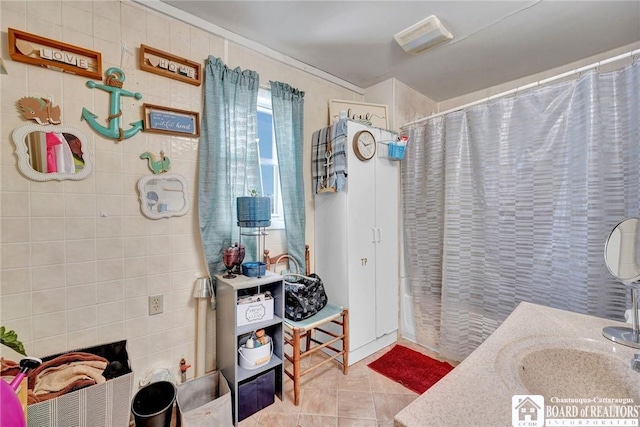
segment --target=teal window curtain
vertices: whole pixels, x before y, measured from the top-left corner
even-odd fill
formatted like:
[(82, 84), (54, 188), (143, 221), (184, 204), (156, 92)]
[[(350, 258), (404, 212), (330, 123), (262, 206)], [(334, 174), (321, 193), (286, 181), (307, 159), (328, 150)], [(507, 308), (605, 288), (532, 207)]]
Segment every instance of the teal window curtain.
[(305, 229), (306, 225), (304, 191), (303, 164), (303, 152), (304, 92), (294, 88), (285, 83), (271, 81), (272, 111), (275, 133), (282, 197), (287, 248), (287, 252), (297, 261), (299, 266), (305, 266)]
[[(204, 107), (202, 123), (202, 133), (199, 146), (198, 205), (199, 222), (203, 247), (210, 275), (214, 275), (225, 270), (222, 260), (222, 251), (239, 240), (239, 229), (237, 225), (236, 197), (247, 196), (252, 189), (261, 189), (257, 137), (257, 103), (259, 84), (259, 75), (254, 71), (228, 68), (220, 59), (210, 56), (205, 66), (204, 85)], [(241, 242), (246, 245), (247, 260), (249, 254), (255, 253), (256, 242), (249, 240)]]

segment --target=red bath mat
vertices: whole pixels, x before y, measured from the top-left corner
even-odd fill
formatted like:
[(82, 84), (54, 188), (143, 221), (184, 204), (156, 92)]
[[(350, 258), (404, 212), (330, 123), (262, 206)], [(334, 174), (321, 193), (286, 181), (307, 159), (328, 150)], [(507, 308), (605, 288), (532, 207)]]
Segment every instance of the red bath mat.
[(376, 360), (367, 365), (368, 367), (381, 374), (401, 384), (407, 388), (421, 395), (454, 368), (446, 362), (441, 362), (401, 345), (395, 345), (392, 349)]

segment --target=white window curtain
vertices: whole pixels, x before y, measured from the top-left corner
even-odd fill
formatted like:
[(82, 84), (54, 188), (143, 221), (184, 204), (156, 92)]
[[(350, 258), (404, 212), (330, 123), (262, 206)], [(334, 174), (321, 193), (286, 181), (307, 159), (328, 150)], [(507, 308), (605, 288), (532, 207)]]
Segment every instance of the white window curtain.
[(623, 217), (640, 216), (640, 63), (634, 63), (612, 73), (588, 72), (577, 79), (502, 98), (435, 118), (405, 128), (410, 140), (402, 167), (402, 180), (406, 249), (416, 319), (417, 339), (420, 343), (439, 350), (442, 356), (455, 360), (463, 360), (491, 334), (521, 301), (525, 301), (597, 316), (621, 320), (627, 305), (627, 289), (608, 273), (603, 258), (604, 245), (610, 231)]

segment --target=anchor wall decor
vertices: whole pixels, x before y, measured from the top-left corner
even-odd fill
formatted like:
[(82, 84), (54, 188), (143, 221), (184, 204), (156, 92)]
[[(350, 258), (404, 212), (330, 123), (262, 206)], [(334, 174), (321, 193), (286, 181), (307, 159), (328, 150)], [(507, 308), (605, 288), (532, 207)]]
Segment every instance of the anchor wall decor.
[(143, 129), (143, 119), (130, 123), (131, 127), (125, 130), (121, 126), (122, 113), (120, 96), (132, 97), (138, 100), (142, 99), (142, 94), (137, 92), (135, 93), (122, 89), (125, 78), (124, 72), (116, 67), (111, 67), (106, 72), (105, 85), (99, 84), (92, 81), (87, 81), (87, 86), (92, 89), (97, 88), (110, 93), (110, 102), (109, 115), (106, 120), (109, 126), (100, 125), (97, 121), (98, 116), (91, 112), (84, 107), (82, 111), (82, 120), (86, 120), (89, 125), (97, 132), (106, 137), (120, 141), (132, 137), (138, 132)]

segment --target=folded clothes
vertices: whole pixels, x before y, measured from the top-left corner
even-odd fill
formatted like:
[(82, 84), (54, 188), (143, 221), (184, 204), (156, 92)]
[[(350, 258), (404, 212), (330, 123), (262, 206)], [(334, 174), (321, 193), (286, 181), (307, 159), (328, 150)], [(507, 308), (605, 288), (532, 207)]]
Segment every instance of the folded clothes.
[[(39, 367), (33, 370), (27, 375), (28, 383), (27, 401), (29, 405), (52, 399), (77, 390), (94, 385), (103, 383), (108, 380), (131, 372), (128, 362), (128, 357), (126, 353), (126, 341), (99, 346), (80, 351), (65, 353), (48, 357)], [(0, 357), (0, 376), (7, 377), (13, 377), (19, 373), (20, 369), (19, 363)], [(86, 352), (95, 350), (97, 354)]]
[(104, 358), (90, 353), (78, 352), (69, 352), (58, 356), (50, 360), (44, 362), (37, 368), (28, 373), (29, 383), (29, 388), (34, 390), (36, 381), (40, 379), (42, 373), (51, 368), (68, 365), (75, 362), (88, 362), (93, 361), (104, 362), (104, 368), (109, 362)]
[(33, 391), (37, 395), (60, 391), (66, 389), (75, 382), (82, 380), (88, 380), (93, 382), (93, 384), (100, 384), (107, 380), (101, 375), (107, 365), (107, 361), (88, 361), (73, 362), (58, 366), (54, 366), (47, 368), (39, 373), (35, 379)]
[(80, 378), (70, 383), (64, 388), (54, 392), (46, 392), (37, 394), (30, 390), (28, 396), (28, 404), (37, 403), (52, 399), (77, 390), (97, 384), (93, 379)]
[(29, 393), (28, 400), (29, 404), (45, 401), (82, 388), (105, 382), (106, 380), (102, 374), (109, 362), (104, 358), (93, 354), (81, 352), (71, 352), (63, 354), (45, 362), (28, 374)]

